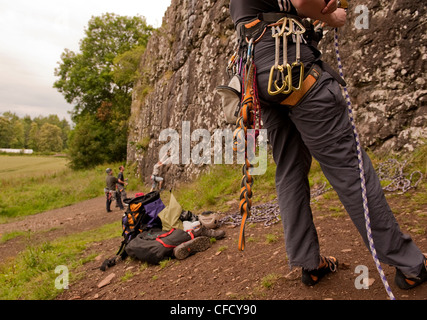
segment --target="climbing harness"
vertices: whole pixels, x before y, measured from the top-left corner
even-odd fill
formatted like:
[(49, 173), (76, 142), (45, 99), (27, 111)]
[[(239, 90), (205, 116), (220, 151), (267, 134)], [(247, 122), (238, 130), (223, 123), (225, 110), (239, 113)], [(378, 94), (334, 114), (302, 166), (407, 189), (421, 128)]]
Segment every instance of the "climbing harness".
[[(349, 117), (353, 130), (356, 144), (356, 148), (359, 168), (361, 186), (363, 206), (365, 221), (367, 236), (371, 253), (377, 269), (379, 273), (384, 286), (388, 295), (391, 300), (396, 300), (392, 292), (378, 258), (374, 243), (371, 227), (370, 216), (368, 205), (365, 176), (364, 165), (361, 146), (359, 136), (355, 124), (350, 97), (347, 87), (343, 86), (344, 91), (348, 109)], [(339, 51), (338, 34), (338, 30), (339, 29), (335, 28), (335, 33), (334, 40), (335, 50), (340, 76), (344, 79), (343, 68)]]
[[(245, 247), (245, 228), (247, 219), (251, 217), (252, 197), (252, 188), (255, 180), (251, 174), (252, 165), (248, 155), (248, 139), (250, 134), (249, 130), (255, 130), (255, 140), (261, 127), (260, 105), (258, 97), (256, 77), (256, 67), (253, 60), (254, 45), (263, 37), (266, 32), (267, 28), (271, 28), (276, 45), (275, 63), (271, 68), (269, 80), (268, 91), (271, 95), (294, 93), (298, 93), (303, 87), (309, 90), (320, 76), (320, 72), (312, 68), (309, 73), (314, 80), (310, 79), (309, 85), (304, 81), (305, 69), (301, 59), (301, 44), (304, 40), (302, 35), (307, 31), (299, 17), (285, 13), (265, 13), (259, 15), (256, 19), (242, 24), (236, 28), (238, 32), (238, 50), (230, 59), (227, 69), (228, 74), (242, 74), (242, 90), (239, 116), (236, 122), (236, 129), (234, 133), (234, 150), (239, 154), (244, 154), (244, 164), (242, 170), (243, 176), (241, 182), (239, 210), (242, 217), (238, 246), (239, 250), (243, 251)], [(294, 62), (290, 63), (287, 56), (287, 44), (290, 36), (296, 45), (296, 58)], [(298, 71), (298, 79), (296, 87), (293, 83), (292, 73), (294, 69)], [(281, 41), (283, 45), (282, 52), (283, 63), (279, 65)], [(291, 103), (297, 103), (304, 95), (299, 95), (297, 99), (293, 96)]]

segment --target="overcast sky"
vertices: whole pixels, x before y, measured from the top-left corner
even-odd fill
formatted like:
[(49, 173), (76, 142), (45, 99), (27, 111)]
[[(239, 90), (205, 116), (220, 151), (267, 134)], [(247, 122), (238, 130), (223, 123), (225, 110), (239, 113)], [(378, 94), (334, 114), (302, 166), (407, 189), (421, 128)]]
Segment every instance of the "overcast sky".
[(70, 119), (68, 112), (73, 108), (53, 86), (55, 81), (54, 70), (57, 66), (62, 52), (67, 48), (75, 52), (79, 52), (79, 42), (84, 36), (84, 30), (92, 16), (99, 16), (106, 12), (121, 15), (131, 16), (140, 15), (146, 17), (147, 23), (155, 27), (160, 27), (165, 12), (172, 0), (39, 0), (35, 1), (25, 0), (16, 0), (12, 1), (0, 0), (0, 113), (11, 111), (22, 117), (29, 114), (32, 118), (42, 115), (57, 114), (60, 119)]

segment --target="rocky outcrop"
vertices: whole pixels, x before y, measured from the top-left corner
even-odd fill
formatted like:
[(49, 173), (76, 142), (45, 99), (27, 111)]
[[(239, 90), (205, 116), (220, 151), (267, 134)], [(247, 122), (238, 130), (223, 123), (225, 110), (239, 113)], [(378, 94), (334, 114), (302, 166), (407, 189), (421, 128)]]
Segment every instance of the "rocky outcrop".
[[(399, 0), (389, 1), (382, 0), (366, 1), (352, 1), (347, 25), (341, 30), (339, 36), (345, 75), (349, 88), (355, 111), (356, 121), (363, 145), (376, 151), (382, 151), (411, 152), (416, 145), (426, 142), (427, 134), (427, 102), (426, 69), (427, 57), (426, 6), (420, 1)], [(325, 57), (335, 66), (336, 62), (332, 44), (332, 35), (328, 35), (322, 47)], [(364, 22), (360, 5), (364, 5), (368, 8), (369, 24), (368, 30), (360, 28), (360, 22)]]
[[(229, 0), (173, 0), (163, 19), (163, 25), (151, 38), (140, 64), (140, 77), (134, 89), (130, 125), (127, 161), (137, 163), (141, 177), (148, 182), (154, 164), (159, 158), (159, 148), (167, 143), (158, 139), (163, 129), (171, 128), (181, 134), (183, 121), (189, 121), (192, 132), (196, 129), (206, 129), (213, 134), (215, 129), (225, 127), (219, 97), (214, 94), (215, 87), (227, 81), (226, 65), (235, 47), (235, 36), (228, 10)], [(426, 121), (427, 116), (426, 107), (427, 92), (426, 79), (426, 9), (422, 1), (397, 0), (391, 1), (379, 0), (369, 1), (353, 0), (349, 12), (348, 23), (339, 33), (343, 64), (363, 145), (376, 151), (410, 151), (427, 136)], [(204, 167), (191, 163), (171, 166), (167, 173), (176, 180), (187, 180), (198, 174)], [(332, 66), (336, 66), (332, 32), (328, 32), (320, 45), (325, 58)], [(362, 12), (355, 12), (357, 5), (364, 5), (368, 7), (369, 29), (360, 29), (360, 23), (364, 24)]]
[[(162, 26), (151, 38), (141, 62), (140, 69), (141, 76), (134, 90), (130, 124), (128, 152), (128, 161), (137, 163), (143, 178), (147, 181), (152, 171), (154, 163), (159, 160), (159, 148), (167, 142), (159, 142), (160, 131), (170, 128), (177, 131), (181, 136), (183, 120), (190, 122), (190, 130), (205, 129), (213, 133), (215, 129), (225, 126), (218, 97), (213, 93), (217, 85), (223, 84), (227, 76), (225, 72), (227, 61), (235, 46), (233, 25), (228, 10), (228, 0), (213, 1), (173, 0), (165, 15)], [(175, 165), (167, 172), (176, 179), (188, 179), (198, 174), (204, 167), (191, 163), (186, 165)]]

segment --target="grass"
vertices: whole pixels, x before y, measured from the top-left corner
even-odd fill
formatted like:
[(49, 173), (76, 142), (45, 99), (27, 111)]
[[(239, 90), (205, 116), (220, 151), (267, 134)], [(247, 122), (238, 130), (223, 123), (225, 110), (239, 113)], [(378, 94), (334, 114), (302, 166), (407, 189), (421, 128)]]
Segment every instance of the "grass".
[[(117, 174), (120, 164), (113, 164), (98, 166), (94, 169), (88, 170), (74, 171), (67, 167), (67, 162), (66, 158), (34, 156), (6, 156), (0, 155), (0, 188), (2, 191), (0, 194), (0, 223), (4, 223), (10, 220), (10, 218), (27, 216), (50, 210), (67, 206), (89, 199), (104, 195), (105, 179), (105, 168), (108, 166), (112, 168), (117, 168), (114, 173)], [(136, 179), (130, 179), (129, 191), (133, 188), (137, 189), (141, 187)]]
[(47, 242), (36, 245), (31, 244), (31, 238), (27, 239), (29, 244), (26, 249), (19, 254), (14, 260), (0, 265), (0, 300), (43, 300), (55, 298), (61, 291), (55, 287), (55, 281), (59, 275), (55, 271), (56, 267), (61, 266), (66, 266), (70, 273), (70, 283), (79, 279), (82, 275), (72, 273), (77, 267), (95, 258), (94, 254), (84, 255), (90, 243), (98, 242), (120, 236), (120, 226), (116, 223), (106, 225), (95, 230), (84, 232), (61, 238), (51, 242)]
[[(208, 210), (222, 212), (229, 212), (239, 199), (239, 195), (242, 175), (241, 166), (237, 165), (215, 165), (210, 168), (209, 171), (203, 174), (192, 183), (179, 186), (174, 193), (175, 197), (182, 207), (195, 213)], [(420, 171), (424, 177), (419, 184), (415, 192), (404, 194), (409, 200), (404, 204), (411, 207), (411, 210), (416, 211), (422, 209), (427, 201), (427, 181), (426, 177), (427, 173), (427, 144), (423, 144), (411, 153), (404, 153), (400, 156), (388, 154), (377, 154), (367, 151), (376, 169), (383, 163), (390, 159), (395, 159), (401, 163), (406, 160), (404, 172), (408, 177), (413, 171)], [(252, 205), (256, 205), (276, 198), (275, 181), (275, 173), (276, 167), (270, 154), (269, 153), (267, 170), (264, 175), (254, 177)], [(323, 173), (318, 162), (313, 160), (309, 176), (309, 183), (312, 190), (325, 184), (324, 189), (330, 188), (330, 185)], [(313, 204), (314, 207), (323, 207), (325, 201), (339, 201), (338, 195), (332, 190), (321, 195), (322, 201), (318, 201)], [(328, 207), (331, 212), (333, 217), (345, 217), (346, 213), (342, 205), (328, 204)], [(388, 198), (400, 196), (395, 193), (385, 193)], [(383, 181), (382, 186), (386, 185), (390, 181)]]
[(273, 287), (275, 283), (279, 280), (280, 276), (280, 275), (273, 273), (267, 275), (261, 279), (261, 284), (263, 288), (269, 289)]
[(269, 233), (269, 234), (266, 235), (266, 243), (269, 244), (277, 242), (279, 238), (277, 235)]
[[(219, 211), (226, 211), (230, 208), (229, 201), (234, 200), (240, 191), (242, 175), (241, 165), (215, 165), (210, 167), (208, 172), (203, 173), (199, 178), (192, 183), (180, 186), (174, 193), (177, 200), (183, 208), (188, 208), (195, 211), (208, 208), (214, 208)], [(262, 195), (275, 193), (275, 185), (274, 178), (276, 166), (270, 156), (268, 160), (267, 170), (265, 174), (260, 176), (254, 176), (255, 183), (254, 186), (254, 197), (258, 197), (259, 195), (256, 190), (262, 190)], [(254, 201), (260, 200), (258, 198), (254, 198)]]

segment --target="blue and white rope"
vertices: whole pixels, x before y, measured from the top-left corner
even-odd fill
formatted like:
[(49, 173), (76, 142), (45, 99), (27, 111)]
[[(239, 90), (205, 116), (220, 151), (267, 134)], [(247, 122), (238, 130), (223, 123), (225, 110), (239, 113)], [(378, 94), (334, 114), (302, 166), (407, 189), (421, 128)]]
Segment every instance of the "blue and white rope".
[[(369, 210), (368, 205), (368, 201), (366, 193), (366, 185), (364, 167), (362, 152), (359, 136), (356, 128), (349, 94), (347, 89), (344, 85), (343, 89), (345, 94), (345, 99), (348, 107), (349, 117), (353, 130), (356, 144), (359, 168), (360, 174), (361, 186), (363, 205), (365, 220), (367, 235), (369, 243), (370, 250), (378, 271), (387, 293), (391, 300), (396, 300), (392, 292), (382, 268), (379, 260), (377, 254), (374, 244), (371, 227)], [(339, 29), (335, 28), (335, 51), (337, 59), (340, 76), (344, 79), (343, 68), (339, 52), (338, 35), (338, 30)]]

